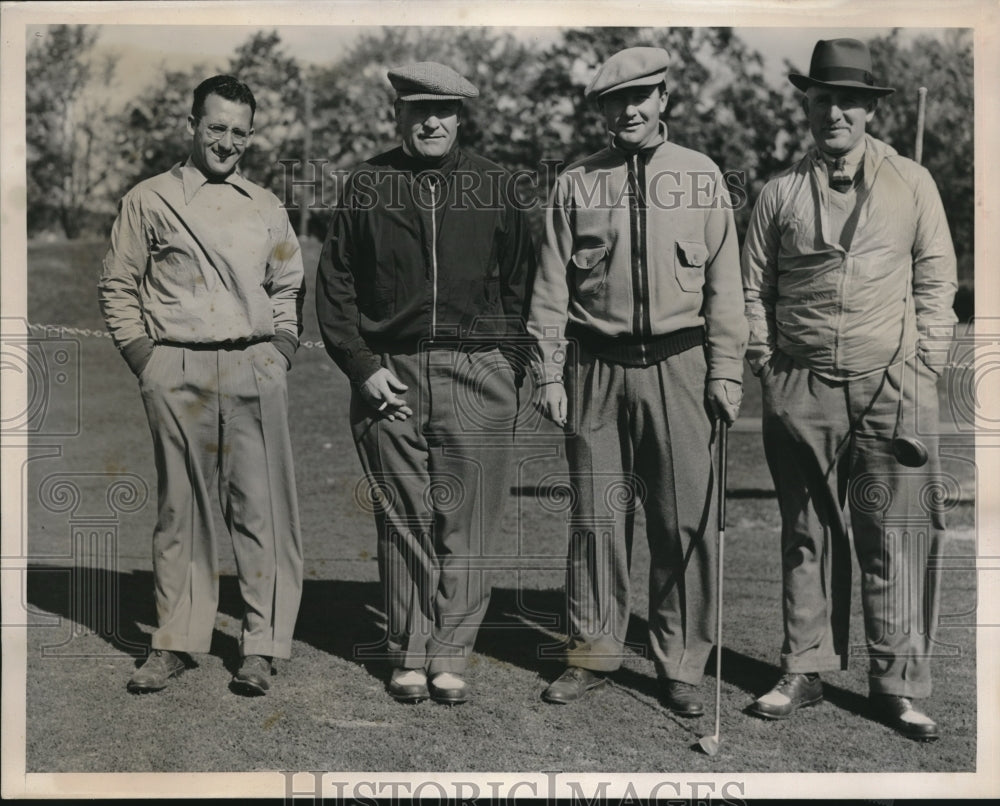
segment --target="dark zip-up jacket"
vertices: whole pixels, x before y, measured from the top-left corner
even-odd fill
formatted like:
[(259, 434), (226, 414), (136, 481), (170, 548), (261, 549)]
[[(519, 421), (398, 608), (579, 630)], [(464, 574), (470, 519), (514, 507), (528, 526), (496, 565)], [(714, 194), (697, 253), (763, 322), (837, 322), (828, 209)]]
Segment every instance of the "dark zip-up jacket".
[(510, 336), (524, 333), (525, 295), (533, 275), (534, 253), (529, 228), (522, 207), (517, 204), (511, 175), (500, 166), (457, 147), (438, 162), (419, 161), (399, 147), (363, 163), (346, 178), (321, 255), (317, 278), (317, 315), (327, 352), (356, 386), (361, 384), (381, 367), (380, 353), (412, 352), (429, 344), (498, 344)]

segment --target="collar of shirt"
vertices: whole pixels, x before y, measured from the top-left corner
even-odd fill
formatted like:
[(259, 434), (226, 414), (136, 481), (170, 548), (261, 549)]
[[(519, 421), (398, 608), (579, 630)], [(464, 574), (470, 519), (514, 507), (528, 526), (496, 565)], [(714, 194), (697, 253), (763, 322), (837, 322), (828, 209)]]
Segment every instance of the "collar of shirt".
[(432, 172), (443, 175), (448, 175), (456, 168), (459, 158), (460, 148), (456, 142), (445, 155), (434, 158), (424, 158), (413, 154), (408, 148), (406, 144), (402, 142), (401, 149), (403, 156), (403, 167), (415, 175), (419, 175), (425, 172)]
[[(637, 150), (643, 157), (647, 157), (668, 139), (668, 132), (666, 124), (660, 120), (658, 127), (658, 132), (647, 145)], [(616, 152), (627, 157), (636, 152), (636, 149), (625, 149), (620, 147), (617, 143), (613, 134), (608, 136), (610, 141), (609, 147)]]
[(823, 153), (818, 148), (814, 149), (813, 158), (817, 163), (825, 167), (828, 173), (832, 173), (836, 162), (840, 158), (844, 158), (844, 170), (847, 175), (852, 177), (856, 175), (859, 166), (864, 160), (866, 149), (867, 137), (863, 137), (855, 147), (845, 154), (834, 156)]
[[(185, 203), (189, 204), (200, 188), (209, 183), (209, 180), (199, 168), (188, 158), (185, 162), (179, 165), (179, 171), (184, 191)], [(222, 181), (240, 191), (249, 198), (254, 198), (255, 186), (235, 170), (226, 177)]]

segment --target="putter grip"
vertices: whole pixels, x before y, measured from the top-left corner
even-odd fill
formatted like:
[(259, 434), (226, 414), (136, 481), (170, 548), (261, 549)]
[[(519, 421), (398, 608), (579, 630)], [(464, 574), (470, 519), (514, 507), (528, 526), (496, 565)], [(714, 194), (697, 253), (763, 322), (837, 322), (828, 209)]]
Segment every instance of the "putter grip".
[(726, 506), (728, 427), (727, 423), (720, 418), (718, 439), (719, 443), (718, 477), (718, 528), (724, 531), (726, 520)]

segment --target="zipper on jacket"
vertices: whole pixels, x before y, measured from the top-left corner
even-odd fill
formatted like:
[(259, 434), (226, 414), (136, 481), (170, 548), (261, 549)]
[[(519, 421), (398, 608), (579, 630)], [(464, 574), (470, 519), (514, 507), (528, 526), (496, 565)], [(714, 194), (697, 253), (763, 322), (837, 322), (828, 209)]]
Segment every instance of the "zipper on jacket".
[(642, 339), (639, 346), (641, 359), (645, 364), (646, 356), (646, 349), (645, 339), (649, 336), (648, 315), (646, 300), (645, 243), (645, 223), (644, 206), (640, 194), (640, 177), (639, 154), (631, 154), (627, 173), (627, 177), (630, 187), (631, 263), (633, 278), (634, 303), (633, 332), (639, 335)]
[(430, 181), (431, 203), (431, 243), (432, 283), (431, 339), (434, 339), (436, 335), (436, 319), (438, 272), (436, 249), (436, 183), (433, 179)]

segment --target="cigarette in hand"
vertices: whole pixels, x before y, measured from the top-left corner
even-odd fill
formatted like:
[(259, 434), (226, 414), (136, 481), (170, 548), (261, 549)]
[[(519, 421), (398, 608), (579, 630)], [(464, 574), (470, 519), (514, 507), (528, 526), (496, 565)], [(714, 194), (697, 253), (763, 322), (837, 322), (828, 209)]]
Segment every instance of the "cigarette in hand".
[(386, 409), (388, 405), (388, 401), (383, 401), (379, 407), (376, 410), (380, 412)]

